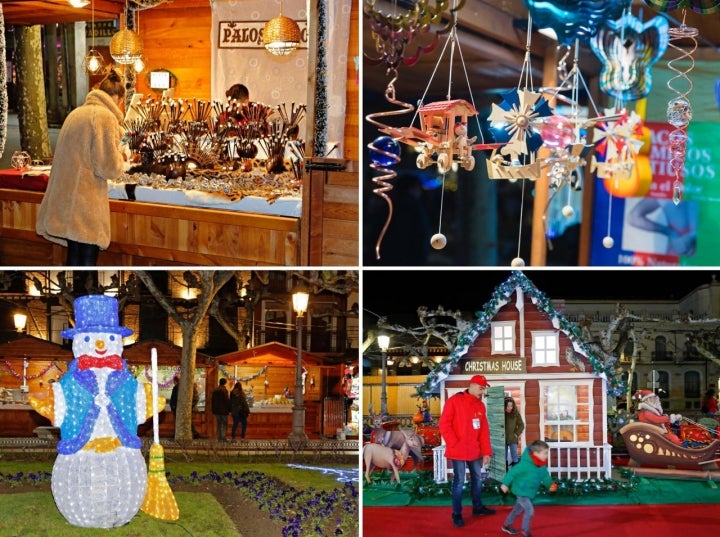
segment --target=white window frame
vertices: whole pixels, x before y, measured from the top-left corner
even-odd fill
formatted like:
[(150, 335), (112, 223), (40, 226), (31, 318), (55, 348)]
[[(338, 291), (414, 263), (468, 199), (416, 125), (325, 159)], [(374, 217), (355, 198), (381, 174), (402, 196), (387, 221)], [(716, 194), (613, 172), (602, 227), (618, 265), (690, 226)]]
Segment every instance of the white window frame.
[[(541, 437), (553, 447), (582, 446), (593, 446), (594, 430), (594, 407), (593, 380), (588, 378), (581, 380), (542, 380), (538, 381), (540, 393), (540, 427)], [(553, 403), (547, 399), (547, 389), (551, 387), (584, 387), (588, 393), (587, 413), (589, 421), (585, 422), (578, 419), (579, 414), (578, 410), (579, 406), (577, 402), (577, 389), (576, 391), (575, 408), (567, 409), (572, 419), (548, 419), (548, 414), (553, 411)], [(549, 440), (544, 436), (547, 425), (555, 425), (559, 427), (572, 427), (573, 441), (561, 441)], [(578, 441), (577, 427), (586, 425), (588, 429), (588, 440)], [(564, 410), (563, 405), (559, 403), (555, 405), (558, 411)]]
[[(533, 367), (550, 367), (560, 365), (559, 358), (560, 345), (559, 342), (559, 335), (558, 331), (545, 330), (541, 331), (531, 331), (532, 343), (532, 363)], [(546, 341), (553, 341), (554, 349), (551, 349), (549, 345), (544, 344)], [(544, 345), (538, 345), (539, 341)]]
[[(516, 321), (494, 321), (490, 323), (491, 345), (491, 355), (502, 354), (516, 354)], [(498, 330), (502, 333), (496, 336)], [(500, 345), (498, 349), (498, 342)]]

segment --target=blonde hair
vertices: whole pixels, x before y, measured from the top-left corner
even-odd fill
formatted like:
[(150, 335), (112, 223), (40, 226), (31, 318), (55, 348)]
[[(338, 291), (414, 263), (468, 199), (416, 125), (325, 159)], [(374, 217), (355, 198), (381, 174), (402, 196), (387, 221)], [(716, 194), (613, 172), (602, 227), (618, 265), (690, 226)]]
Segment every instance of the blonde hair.
[(105, 78), (97, 84), (96, 88), (105, 92), (111, 96), (117, 95), (120, 99), (124, 98), (126, 90), (124, 82), (119, 72), (114, 69), (110, 68)]

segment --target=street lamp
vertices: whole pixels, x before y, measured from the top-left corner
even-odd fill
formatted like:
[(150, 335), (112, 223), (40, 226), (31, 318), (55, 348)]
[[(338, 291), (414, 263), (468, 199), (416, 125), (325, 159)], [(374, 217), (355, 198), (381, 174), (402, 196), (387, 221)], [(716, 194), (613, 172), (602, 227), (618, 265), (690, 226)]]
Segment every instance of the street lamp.
[(381, 404), (380, 413), (383, 417), (387, 416), (387, 389), (386, 385), (387, 365), (387, 351), (389, 347), (390, 339), (388, 335), (382, 334), (377, 336), (377, 341), (381, 351), (382, 368), (381, 385)]
[(14, 313), (14, 325), (18, 333), (19, 332), (23, 332), (25, 328), (27, 320), (27, 316), (22, 313)]
[(304, 314), (307, 310), (309, 294), (302, 291), (297, 291), (292, 295), (293, 301), (293, 308), (296, 313), (297, 349), (297, 356), (295, 386), (292, 425), (292, 431), (288, 439), (291, 448), (296, 451), (302, 448), (306, 445), (308, 438), (305, 432), (305, 412), (302, 381), (302, 322)]

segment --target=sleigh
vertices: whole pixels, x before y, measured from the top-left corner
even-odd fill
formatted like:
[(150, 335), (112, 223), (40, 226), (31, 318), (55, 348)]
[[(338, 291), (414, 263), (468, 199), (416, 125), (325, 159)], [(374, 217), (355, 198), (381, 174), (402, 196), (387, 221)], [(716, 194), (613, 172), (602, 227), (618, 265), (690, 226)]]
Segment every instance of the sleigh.
[(664, 428), (647, 423), (639, 422), (630, 422), (619, 430), (625, 444), (632, 462), (642, 465), (677, 467), (689, 468), (699, 470), (708, 470), (717, 468), (716, 462), (711, 462), (720, 444), (720, 440), (715, 439), (705, 447), (691, 448), (676, 444), (666, 438)]

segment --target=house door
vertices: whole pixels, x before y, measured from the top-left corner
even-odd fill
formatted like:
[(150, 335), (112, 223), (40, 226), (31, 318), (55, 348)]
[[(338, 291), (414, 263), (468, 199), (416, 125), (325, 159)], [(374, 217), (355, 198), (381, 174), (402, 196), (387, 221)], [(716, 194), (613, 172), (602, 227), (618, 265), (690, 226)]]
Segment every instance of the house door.
[(485, 400), (491, 436), (491, 442), (493, 454), (489, 469), (489, 477), (500, 481), (504, 476), (506, 472), (505, 420), (504, 411), (504, 400), (505, 394), (503, 386), (499, 386), (493, 385), (487, 389)]

